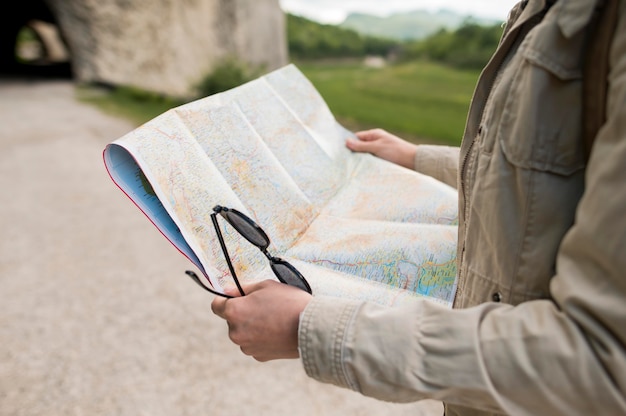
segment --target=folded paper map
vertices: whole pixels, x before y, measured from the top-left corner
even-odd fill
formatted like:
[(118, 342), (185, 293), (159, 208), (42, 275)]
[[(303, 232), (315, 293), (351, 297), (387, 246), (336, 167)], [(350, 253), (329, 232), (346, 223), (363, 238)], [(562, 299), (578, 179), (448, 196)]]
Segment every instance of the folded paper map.
[[(345, 147), (345, 140), (354, 135), (338, 123), (320, 94), (295, 65), (291, 64), (240, 86), (169, 110), (106, 146), (103, 153), (105, 166), (113, 181), (144, 213), (169, 241), (197, 267), (206, 283), (220, 291), (232, 281), (210, 218), (214, 206), (221, 205), (242, 211), (262, 227), (271, 239), (269, 252), (290, 262), (306, 277), (315, 295), (333, 296), (373, 301), (387, 305), (398, 305), (423, 296), (450, 306), (456, 290), (457, 191), (433, 178), (363, 153), (352, 152)], [(245, 282), (274, 277), (266, 257), (223, 221), (221, 228), (238, 277)]]

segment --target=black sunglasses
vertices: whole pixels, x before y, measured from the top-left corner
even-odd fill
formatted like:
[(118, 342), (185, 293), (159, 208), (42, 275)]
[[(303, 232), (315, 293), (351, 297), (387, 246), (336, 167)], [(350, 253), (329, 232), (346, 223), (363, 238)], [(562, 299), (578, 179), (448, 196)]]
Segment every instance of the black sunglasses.
[[(217, 205), (213, 209), (211, 219), (217, 234), (219, 242), (230, 272), (235, 283), (241, 295), (244, 296), (245, 294), (235, 273), (217, 218), (218, 213), (243, 237), (248, 241), (260, 249), (269, 261), (272, 270), (280, 282), (297, 287), (309, 293), (313, 292), (303, 275), (292, 265), (286, 261), (274, 256), (270, 255), (267, 250), (270, 244), (269, 236), (249, 217), (237, 210)], [(194, 272), (189, 270), (185, 272), (189, 276), (204, 289), (214, 294), (225, 297), (231, 298), (232, 296), (226, 295), (206, 286)]]

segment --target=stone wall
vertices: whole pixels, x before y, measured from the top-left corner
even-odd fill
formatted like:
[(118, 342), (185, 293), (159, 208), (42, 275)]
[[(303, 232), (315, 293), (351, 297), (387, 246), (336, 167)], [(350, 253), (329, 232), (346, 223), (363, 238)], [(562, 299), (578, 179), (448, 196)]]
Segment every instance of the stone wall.
[(284, 66), (288, 61), (285, 21), (285, 16), (276, 0), (45, 0), (57, 19), (70, 51), (74, 76), (78, 82), (95, 82), (116, 85), (127, 85), (175, 96), (185, 97), (191, 95), (197, 82), (211, 71), (220, 58), (234, 56), (254, 66), (262, 66), (268, 71)]

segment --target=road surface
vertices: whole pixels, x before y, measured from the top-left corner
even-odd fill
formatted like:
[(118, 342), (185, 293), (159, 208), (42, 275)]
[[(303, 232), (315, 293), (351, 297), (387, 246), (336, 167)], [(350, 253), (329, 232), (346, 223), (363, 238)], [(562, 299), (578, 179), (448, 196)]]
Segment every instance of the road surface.
[(298, 359), (261, 364), (244, 355), (228, 340), (225, 323), (210, 312), (211, 295), (199, 289), (183, 272), (191, 264), (171, 246), (110, 180), (101, 160), (104, 146), (134, 128), (129, 122), (111, 117), (75, 99), (75, 88), (71, 81), (0, 80), (0, 188), (3, 193), (0, 205), (0, 414), (37, 416), (104, 415), (126, 416), (273, 415), (397, 415), (428, 416), (441, 414), (441, 404), (431, 401), (409, 404), (389, 404), (307, 378)]

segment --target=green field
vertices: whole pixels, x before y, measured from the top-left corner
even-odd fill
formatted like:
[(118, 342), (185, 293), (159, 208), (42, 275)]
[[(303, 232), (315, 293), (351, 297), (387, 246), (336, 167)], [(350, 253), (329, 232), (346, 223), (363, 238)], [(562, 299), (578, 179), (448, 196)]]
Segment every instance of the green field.
[(340, 123), (352, 130), (380, 127), (412, 141), (421, 142), (451, 144), (459, 144), (461, 139), (472, 93), (479, 74), (477, 71), (462, 71), (431, 63), (417, 62), (380, 68), (368, 68), (359, 63), (317, 63), (296, 63), (297, 67), (308, 77), (321, 94)]
[[(460, 144), (472, 92), (479, 73), (475, 71), (460, 70), (425, 62), (415, 62), (399, 65), (391, 65), (381, 68), (369, 68), (358, 62), (308, 62), (295, 64), (315, 86), (322, 96), (339, 122), (352, 131), (380, 127), (411, 141), (421, 143)], [(181, 103), (159, 97), (155, 94), (143, 93), (130, 89), (120, 88), (112, 91), (94, 94), (87, 91), (80, 94), (81, 98), (112, 114), (128, 118), (138, 125)]]

